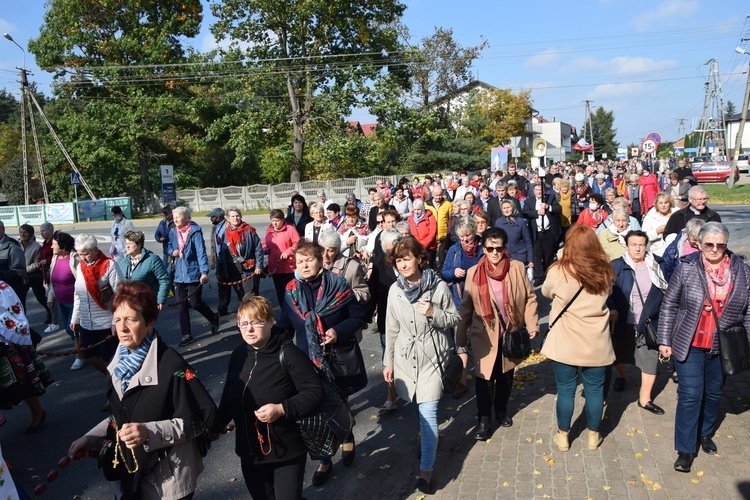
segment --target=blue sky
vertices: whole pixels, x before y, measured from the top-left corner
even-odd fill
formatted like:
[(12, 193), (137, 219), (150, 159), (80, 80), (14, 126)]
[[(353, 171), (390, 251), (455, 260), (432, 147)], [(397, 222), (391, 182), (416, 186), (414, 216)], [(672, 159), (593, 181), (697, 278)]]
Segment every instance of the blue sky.
[[(483, 35), (489, 43), (474, 67), (475, 77), (492, 85), (513, 90), (530, 89), (535, 108), (546, 118), (566, 122), (580, 128), (584, 119), (584, 100), (590, 99), (594, 108), (601, 106), (614, 112), (617, 138), (623, 146), (640, 141), (651, 132), (657, 132), (666, 140), (677, 139), (678, 118), (684, 118), (686, 131), (701, 117), (708, 67), (704, 64), (711, 58), (718, 59), (725, 104), (730, 99), (740, 111), (750, 57), (735, 53), (734, 48), (739, 45), (750, 51), (750, 42), (743, 42), (740, 38), (750, 38), (750, 4), (739, 0), (592, 0), (585, 2), (506, 2), (478, 0), (406, 0), (405, 23), (415, 38), (431, 35), (436, 25), (452, 29), (458, 42), (466, 46), (479, 44)], [(8, 32), (24, 49), (29, 38), (36, 36), (43, 21), (44, 5), (43, 0), (7, 1), (0, 15), (0, 33)], [(0, 85), (18, 94), (16, 67), (22, 64), (22, 52), (9, 41), (0, 38)], [(210, 15), (206, 7), (203, 33), (191, 43), (198, 49), (208, 49), (215, 45), (209, 31)], [(47, 94), (51, 76), (37, 68), (31, 55), (27, 54), (27, 65), (34, 73), (32, 77)], [(371, 117), (359, 110), (353, 118), (368, 121)]]

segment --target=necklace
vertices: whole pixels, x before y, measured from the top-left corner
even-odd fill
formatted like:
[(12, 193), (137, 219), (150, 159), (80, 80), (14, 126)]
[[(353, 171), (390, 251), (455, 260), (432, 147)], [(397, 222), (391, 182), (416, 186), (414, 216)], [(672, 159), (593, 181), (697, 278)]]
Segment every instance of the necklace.
[(133, 449), (130, 449), (131, 453), (135, 466), (134, 470), (131, 470), (123, 453), (119, 434), (119, 430), (115, 422), (115, 431), (116, 441), (115, 446), (114, 457), (112, 461), (113, 468), (117, 468), (119, 463), (118, 456), (122, 459), (123, 465), (124, 463), (126, 469), (129, 474), (133, 474), (139, 470), (139, 464), (136, 457)]
[(271, 452), (272, 447), (272, 443), (270, 433), (270, 424), (266, 422), (266, 434), (268, 442), (268, 447), (266, 451), (265, 446), (265, 438), (261, 432), (258, 419), (256, 420), (255, 425), (261, 453), (265, 456), (268, 456)]

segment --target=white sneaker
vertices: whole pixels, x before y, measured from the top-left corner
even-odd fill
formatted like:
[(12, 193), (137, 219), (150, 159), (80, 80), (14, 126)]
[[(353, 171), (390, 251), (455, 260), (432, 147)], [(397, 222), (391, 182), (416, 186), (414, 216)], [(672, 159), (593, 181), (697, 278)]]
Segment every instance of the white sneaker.
[(60, 330), (60, 326), (56, 324), (52, 323), (44, 330), (44, 333), (52, 333), (57, 331)]
[(81, 359), (76, 358), (70, 369), (73, 371), (76, 371), (84, 367), (85, 364), (83, 360)]

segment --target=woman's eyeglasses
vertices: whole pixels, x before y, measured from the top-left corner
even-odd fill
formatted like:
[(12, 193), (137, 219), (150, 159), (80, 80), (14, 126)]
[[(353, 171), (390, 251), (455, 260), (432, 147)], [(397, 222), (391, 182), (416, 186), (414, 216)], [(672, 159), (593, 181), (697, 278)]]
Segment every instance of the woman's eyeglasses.
[(504, 247), (500, 246), (492, 247), (494, 246), (485, 246), (484, 248), (484, 252), (487, 253), (495, 253), (493, 252), (501, 253), (504, 251)]
[(726, 250), (728, 244), (724, 243), (715, 243), (705, 242), (707, 243), (702, 243), (702, 246), (706, 248), (708, 250), (712, 250), (716, 249), (718, 251), (722, 251)]
[(265, 326), (266, 322), (264, 321), (256, 321), (250, 322), (244, 321), (242, 322), (238, 322), (237, 324), (239, 328), (243, 330), (249, 328), (247, 327), (252, 326), (254, 330), (255, 329), (261, 328)]

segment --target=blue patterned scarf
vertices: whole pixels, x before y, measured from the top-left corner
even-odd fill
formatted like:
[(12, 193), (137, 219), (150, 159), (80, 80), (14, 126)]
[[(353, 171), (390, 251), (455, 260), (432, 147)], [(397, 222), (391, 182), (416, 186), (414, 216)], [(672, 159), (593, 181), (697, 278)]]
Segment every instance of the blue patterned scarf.
[(156, 337), (156, 333), (153, 329), (143, 340), (139, 346), (131, 352), (129, 349), (121, 344), (119, 346), (119, 360), (114, 372), (117, 377), (121, 379), (121, 387), (123, 395), (126, 391), (132, 378), (140, 369), (152, 343)]
[(421, 277), (419, 283), (409, 283), (404, 276), (398, 273), (396, 284), (403, 292), (408, 301), (413, 304), (419, 300), (423, 293), (429, 290), (434, 290), (440, 280), (439, 276), (431, 269), (427, 268), (423, 272)]

